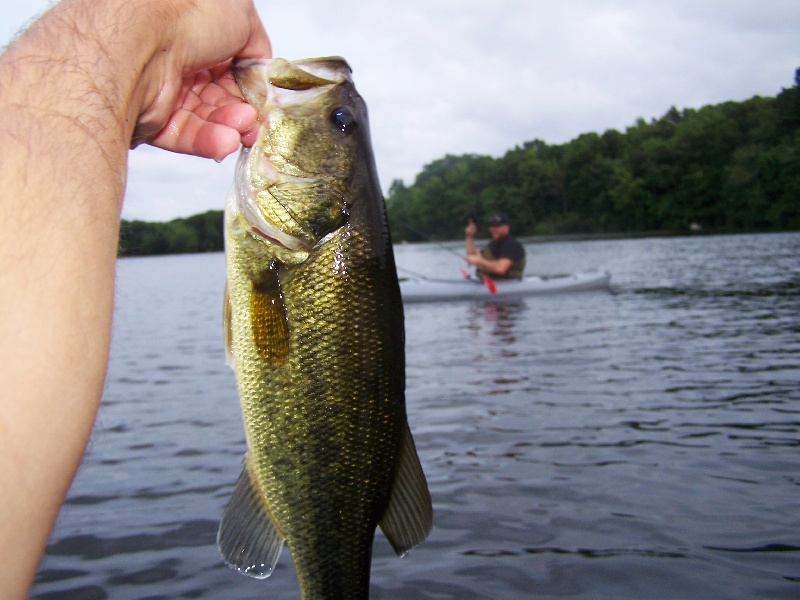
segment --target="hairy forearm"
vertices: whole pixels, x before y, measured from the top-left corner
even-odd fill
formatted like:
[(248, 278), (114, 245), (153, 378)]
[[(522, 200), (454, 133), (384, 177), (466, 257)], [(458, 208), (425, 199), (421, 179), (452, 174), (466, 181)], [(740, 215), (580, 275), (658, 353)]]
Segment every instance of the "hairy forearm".
[(42, 549), (87, 442), (103, 386), (109, 342), (119, 218), (125, 180), (128, 145), (146, 92), (136, 84), (149, 50), (124, 48), (113, 39), (113, 27), (98, 20), (82, 0), (68, 0), (57, 6), (0, 57), (0, 139), (0, 216), (4, 229), (0, 241), (0, 331), (4, 352), (0, 365), (0, 377), (5, 383), (0, 412), (0, 437), (3, 447), (0, 463), (0, 577), (7, 598), (24, 597)]
[[(164, 19), (145, 20), (146, 13), (141, 10), (144, 0), (64, 0), (49, 11), (0, 57), (1, 93), (5, 107), (33, 111), (32, 120), (50, 115), (72, 121), (75, 125), (74, 136), (82, 129), (89, 139), (96, 140), (96, 147), (88, 151), (90, 160), (94, 159), (94, 151), (99, 149), (102, 159), (115, 169), (124, 162), (128, 146), (142, 108), (153, 102), (159, 91), (158, 83), (147, 80), (148, 71), (158, 53), (158, 41), (169, 34), (152, 35), (157, 30), (166, 28)], [(8, 115), (4, 122), (10, 118), (18, 122), (19, 115)]]
[(0, 376), (5, 386), (0, 401), (0, 574), (3, 598), (24, 598), (55, 518), (85, 448), (102, 392), (110, 338), (115, 260), (129, 146), (146, 141), (174, 151), (219, 158), (233, 151), (255, 125), (255, 109), (233, 106), (241, 103), (228, 68), (231, 59), (271, 55), (270, 43), (251, 0), (64, 0), (49, 11), (0, 56), (0, 262)]
[[(4, 151), (18, 153), (14, 160), (0, 157), (1, 218), (5, 220), (4, 231), (11, 232), (0, 243), (0, 331), (4, 351), (0, 367), (0, 377), (5, 382), (0, 411), (0, 437), (4, 449), (0, 459), (0, 506), (0, 579), (9, 598), (22, 598), (87, 442), (102, 390), (109, 342), (118, 210), (109, 191), (120, 186), (107, 181), (106, 190), (95, 182), (82, 186), (75, 173), (47, 162), (48, 154), (59, 151), (40, 138), (60, 127), (73, 128), (73, 124), (53, 124), (59, 119), (43, 118), (25, 136), (3, 133)], [(40, 178), (30, 172), (39, 169), (48, 170), (50, 190), (34, 183)], [(63, 152), (81, 153), (81, 146), (59, 149)], [(87, 173), (85, 177), (103, 179), (103, 175)], [(82, 146), (92, 146), (84, 137)]]

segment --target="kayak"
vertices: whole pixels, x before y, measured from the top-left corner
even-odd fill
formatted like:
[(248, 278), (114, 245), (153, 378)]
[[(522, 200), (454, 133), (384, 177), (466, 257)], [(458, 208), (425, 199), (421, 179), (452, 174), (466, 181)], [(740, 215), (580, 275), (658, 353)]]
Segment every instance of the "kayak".
[(603, 271), (589, 271), (566, 275), (544, 276), (529, 276), (519, 280), (495, 280), (496, 294), (491, 294), (489, 288), (480, 281), (472, 279), (437, 279), (418, 277), (400, 278), (401, 295), (404, 303), (411, 303), (468, 300), (485, 300), (494, 301), (540, 295), (598, 290), (605, 290), (609, 289), (610, 273)]

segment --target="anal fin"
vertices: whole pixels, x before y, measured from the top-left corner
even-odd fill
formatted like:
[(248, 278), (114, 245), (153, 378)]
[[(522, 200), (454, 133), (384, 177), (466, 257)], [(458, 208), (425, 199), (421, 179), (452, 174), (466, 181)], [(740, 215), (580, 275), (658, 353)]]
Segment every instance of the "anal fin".
[(385, 536), (397, 554), (402, 556), (426, 538), (432, 527), (433, 515), (431, 499), (427, 484), (416, 450), (410, 430), (406, 424), (400, 450), (399, 463), (395, 477), (388, 506), (379, 524)]
[(233, 494), (221, 520), (216, 542), (227, 565), (241, 573), (255, 578), (262, 579), (270, 576), (280, 556), (284, 539), (273, 522), (263, 498), (251, 478), (246, 461), (245, 466), (235, 486)]

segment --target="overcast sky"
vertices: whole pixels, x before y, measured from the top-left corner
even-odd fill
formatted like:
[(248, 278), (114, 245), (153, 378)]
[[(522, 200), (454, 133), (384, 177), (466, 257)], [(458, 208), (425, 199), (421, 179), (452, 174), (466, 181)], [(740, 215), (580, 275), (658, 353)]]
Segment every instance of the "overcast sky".
[[(657, 3), (638, 0), (403, 0), (255, 0), (271, 39), (275, 55), (291, 59), (328, 55), (343, 55), (353, 67), (356, 85), (369, 106), (374, 149), (382, 186), (385, 192), (395, 178), (411, 184), (424, 165), (447, 154), (499, 154), (536, 137), (552, 144), (566, 142), (584, 132), (627, 128), (640, 118), (659, 118), (673, 105), (680, 109), (774, 94), (793, 84), (795, 68), (800, 67), (800, 2), (793, 0), (663, 0)], [(222, 207), (233, 175), (234, 157), (221, 164), (144, 147), (132, 151), (124, 218), (162, 221)], [(0, 44), (6, 44), (21, 27), (50, 4), (45, 0), (0, 0)]]

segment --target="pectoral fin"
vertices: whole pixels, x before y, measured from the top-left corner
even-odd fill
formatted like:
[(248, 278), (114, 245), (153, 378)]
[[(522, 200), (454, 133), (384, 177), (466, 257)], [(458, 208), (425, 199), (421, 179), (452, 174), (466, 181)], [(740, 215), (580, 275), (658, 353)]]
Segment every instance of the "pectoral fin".
[(226, 564), (237, 571), (255, 578), (262, 579), (270, 576), (280, 555), (284, 539), (274, 524), (263, 498), (252, 481), (246, 464), (236, 484), (233, 494), (221, 520), (217, 538), (217, 543)]
[(261, 278), (252, 282), (251, 307), (250, 313), (255, 346), (259, 355), (273, 365), (281, 365), (285, 363), (288, 357), (289, 347), (289, 334), (286, 310), (281, 291), (280, 283), (276, 268), (270, 268)]
[(401, 444), (399, 465), (395, 478), (389, 503), (380, 524), (381, 529), (397, 554), (401, 556), (426, 538), (432, 526), (433, 514), (431, 500), (427, 484), (416, 450), (410, 430), (407, 425)]

